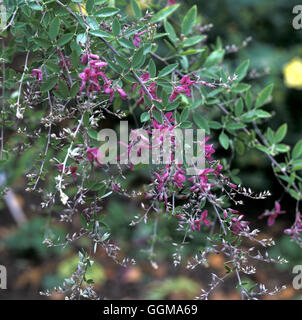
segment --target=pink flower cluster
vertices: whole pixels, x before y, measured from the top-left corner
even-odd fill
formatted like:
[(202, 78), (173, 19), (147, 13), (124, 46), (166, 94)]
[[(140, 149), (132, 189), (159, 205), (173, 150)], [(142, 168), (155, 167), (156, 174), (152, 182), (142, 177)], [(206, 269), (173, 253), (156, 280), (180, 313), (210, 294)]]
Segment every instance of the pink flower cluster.
[(93, 164), (95, 160), (96, 162), (98, 167), (101, 167), (101, 162), (100, 158), (105, 155), (102, 155), (104, 154), (98, 152), (99, 148), (90, 148), (88, 149), (87, 150), (87, 158), (89, 162)]
[[(166, 188), (169, 184), (171, 182), (176, 188), (181, 189), (184, 187), (184, 184), (186, 180), (185, 173), (185, 171), (181, 169), (179, 164), (174, 174), (172, 171), (169, 165), (170, 164), (167, 164), (164, 171), (161, 173), (153, 172), (156, 177), (155, 183), (157, 191), (158, 199), (160, 201), (165, 201), (166, 204), (168, 199)], [(147, 193), (146, 198), (149, 198), (149, 195)]]
[(84, 54), (81, 58), (81, 63), (84, 64), (89, 64), (89, 67), (84, 68), (83, 72), (79, 74), (79, 78), (83, 81), (81, 81), (81, 86), (78, 92), (82, 92), (85, 88), (87, 86), (87, 92), (98, 91), (98, 93), (101, 89), (98, 78), (101, 77), (103, 78), (104, 82), (107, 82), (108, 80), (104, 73), (104, 72), (101, 71), (101, 68), (107, 66), (106, 62), (100, 60), (99, 56), (89, 53), (91, 54)]
[(140, 44), (141, 38), (140, 36), (149, 31), (145, 30), (144, 30), (142, 31), (137, 33), (137, 31), (134, 36), (133, 43), (135, 46), (135, 47), (139, 48)]
[[(153, 99), (159, 102), (161, 102), (161, 99), (158, 98), (156, 92), (157, 88), (157, 84), (154, 82), (153, 82), (148, 85), (146, 85), (146, 87), (148, 90)], [(145, 104), (144, 103), (144, 96), (145, 92), (141, 85), (139, 91), (140, 98), (138, 100), (137, 105)], [(150, 78), (150, 74), (149, 73), (145, 73), (141, 75), (140, 78), (144, 84), (147, 83)], [(132, 83), (132, 90), (133, 92), (138, 85), (139, 87), (139, 84), (138, 83), (134, 83), (133, 85)]]
[(201, 217), (198, 219), (193, 221), (193, 223), (191, 223), (191, 227), (192, 231), (196, 231), (196, 230), (200, 231), (201, 225), (203, 223), (208, 227), (210, 227), (210, 221), (207, 219), (206, 219), (208, 216), (208, 212), (209, 211), (205, 210), (201, 213)]
[(176, 3), (176, 1), (174, 0), (168, 0), (167, 5), (168, 6), (175, 5)]
[(192, 80), (190, 80), (190, 76), (186, 75), (188, 76), (184, 76), (180, 81), (181, 85), (175, 87), (170, 97), (170, 101), (172, 102), (176, 99), (179, 94), (186, 94), (187, 97), (191, 97), (191, 91), (190, 86), (191, 86), (196, 82)]
[(264, 217), (268, 217), (268, 221), (267, 222), (268, 226), (272, 226), (275, 222), (275, 221), (278, 216), (279, 215), (284, 214), (287, 212), (283, 210), (281, 210), (281, 208), (280, 204), (277, 200), (275, 203), (275, 208), (272, 210), (271, 211), (267, 210), (257, 218), (259, 219), (263, 219)]
[[(231, 214), (239, 215), (238, 217), (231, 217), (231, 228), (234, 233), (238, 234), (243, 231), (247, 228), (250, 222), (242, 220), (244, 216), (242, 213), (240, 216), (238, 211), (230, 208), (228, 209)], [(228, 214), (226, 210), (224, 212), (224, 217), (227, 218), (228, 218)]]
[(301, 237), (302, 227), (302, 216), (301, 214), (297, 214), (296, 219), (294, 225), (290, 228), (284, 230), (284, 233), (288, 235), (294, 239), (299, 241)]
[(79, 74), (79, 78), (82, 80), (79, 92), (81, 92), (87, 87), (87, 92), (89, 93), (94, 91), (101, 92), (101, 86), (99, 82), (99, 78), (101, 77), (104, 83), (103, 88), (104, 93), (110, 95), (110, 102), (112, 102), (114, 95), (116, 89), (119, 95), (123, 100), (127, 100), (127, 94), (120, 86), (116, 85), (115, 88), (112, 85), (112, 80), (108, 80), (107, 75), (106, 77), (105, 73), (100, 69), (107, 66), (107, 62), (100, 60), (100, 57), (97, 55), (89, 53), (90, 54), (84, 54), (81, 58), (81, 63), (85, 65), (89, 65), (88, 67), (84, 68), (83, 72)]
[[(69, 171), (72, 176), (75, 182), (77, 178), (76, 172), (78, 169), (78, 167), (76, 166), (69, 166), (69, 169), (65, 167), (64, 173), (67, 173)], [(59, 164), (55, 165), (58, 167), (59, 172), (62, 172), (63, 170), (63, 164)]]
[(41, 69), (33, 69), (31, 75), (32, 77), (36, 77), (37, 80), (42, 81), (43, 81), (42, 69), (41, 71)]

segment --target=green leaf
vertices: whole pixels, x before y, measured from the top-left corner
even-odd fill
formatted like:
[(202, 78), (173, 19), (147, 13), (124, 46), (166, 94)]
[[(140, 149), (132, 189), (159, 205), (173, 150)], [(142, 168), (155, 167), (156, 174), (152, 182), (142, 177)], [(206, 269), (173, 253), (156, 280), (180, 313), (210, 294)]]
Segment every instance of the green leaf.
[(216, 121), (209, 121), (209, 127), (213, 129), (217, 129), (216, 130), (223, 128), (222, 127), (221, 123), (220, 123)]
[(112, 26), (113, 35), (117, 37), (119, 36), (121, 28), (120, 30), (120, 24), (117, 18), (116, 17), (113, 21)]
[(79, 90), (80, 86), (81, 85), (77, 82), (73, 83), (73, 84), (70, 90), (70, 95), (71, 97), (75, 97), (77, 94)]
[(273, 88), (273, 84), (270, 84), (270, 85), (263, 89), (259, 94), (256, 101), (255, 107), (258, 108), (264, 105), (268, 100), (272, 92)]
[(129, 61), (124, 58), (120, 56), (115, 56), (115, 58), (119, 66), (122, 67), (122, 68), (127, 70), (130, 69), (130, 65), (131, 66), (129, 62)]
[(256, 148), (261, 151), (265, 153), (270, 154), (271, 153), (269, 149), (269, 148), (266, 147), (262, 145), (255, 145)]
[(301, 140), (299, 141), (298, 141), (293, 149), (292, 154), (292, 158), (295, 159), (299, 158), (302, 154), (302, 140)]
[(221, 132), (220, 136), (219, 134), (219, 141), (222, 147), (227, 150), (229, 147), (229, 138), (224, 132)]
[(236, 69), (234, 73), (237, 75), (237, 79), (238, 83), (240, 81), (246, 76), (249, 66), (250, 63), (249, 60), (246, 60), (242, 62)]
[(164, 25), (165, 30), (168, 35), (169, 38), (174, 44), (177, 40), (177, 36), (173, 27), (167, 20), (165, 20)]
[(59, 46), (62, 46), (69, 42), (70, 42), (73, 37), (73, 33), (67, 33), (69, 34), (65, 34), (60, 38), (59, 39), (57, 42), (58, 47)]
[(210, 131), (209, 127), (208, 122), (203, 116), (198, 113), (194, 113), (193, 118), (193, 119), (195, 123), (200, 129), (204, 129), (208, 134)]
[(148, 112), (145, 112), (141, 114), (140, 117), (140, 121), (142, 122), (146, 122), (150, 120), (150, 116)]
[(144, 48), (142, 46), (140, 49), (135, 52), (133, 56), (132, 63), (133, 68), (135, 68), (139, 67), (141, 63), (142, 63), (145, 58), (144, 52)]
[(189, 108), (187, 107), (185, 108), (184, 108), (180, 116), (180, 120), (181, 122), (185, 122), (188, 118), (189, 114)]
[(244, 100), (247, 108), (249, 111), (252, 107), (253, 103), (253, 96), (251, 92), (249, 91), (251, 90), (248, 90), (245, 95)]
[(287, 125), (286, 123), (281, 126), (280, 126), (275, 135), (275, 142), (278, 143), (282, 141), (286, 135), (287, 131)]
[(268, 112), (265, 111), (261, 109), (257, 109), (259, 110), (256, 110), (256, 114), (258, 118), (270, 118), (272, 115)]
[(92, 30), (99, 30), (99, 24), (97, 20), (92, 16), (88, 16), (87, 18), (86, 16), (86, 20), (89, 26)]
[(49, 38), (52, 40), (54, 40), (57, 36), (59, 32), (60, 25), (60, 21), (58, 17), (55, 17), (51, 23), (49, 27), (49, 32), (48, 30)]
[(39, 47), (47, 49), (52, 46), (52, 43), (48, 40), (41, 38), (33, 38), (33, 40)]
[(192, 126), (192, 122), (190, 121), (185, 121), (181, 123), (180, 126), (182, 128), (191, 128)]
[(244, 107), (242, 98), (241, 98), (236, 102), (235, 109), (235, 113), (236, 117), (238, 117), (242, 114)]
[(242, 93), (250, 89), (251, 87), (251, 85), (244, 83), (238, 83), (238, 85), (235, 81), (234, 83), (236, 84), (232, 87), (231, 92), (234, 93)]
[(158, 77), (163, 77), (169, 74), (173, 71), (178, 67), (178, 63), (176, 63), (165, 67), (159, 72)]
[(246, 127), (246, 125), (238, 122), (230, 122), (226, 125), (226, 129), (231, 131), (236, 130), (242, 129)]
[(152, 60), (154, 59), (150, 59), (148, 66), (148, 70), (151, 77), (152, 78), (156, 77), (156, 65), (154, 61)]
[(112, 7), (106, 7), (104, 8), (103, 8), (97, 11), (95, 14), (96, 17), (107, 17), (112, 16), (116, 14), (120, 11), (120, 9)]
[(208, 57), (205, 62), (205, 67), (208, 68), (212, 67), (212, 66), (216, 65), (222, 61), (224, 57), (225, 51), (226, 50), (220, 49), (213, 51)]
[(89, 13), (91, 13), (95, 5), (95, 0), (87, 0), (86, 3), (86, 11)]
[(45, 80), (46, 81), (42, 84), (41, 88), (41, 92), (46, 92), (51, 90), (56, 84), (58, 80), (58, 76), (53, 76), (55, 77), (50, 77)]
[(85, 33), (80, 33), (79, 35), (78, 33), (76, 40), (77, 44), (82, 43), (80, 44), (85, 44), (87, 40), (87, 37)]
[(167, 18), (169, 16), (175, 11), (178, 9), (179, 5), (180, 4), (176, 4), (167, 7), (161, 10), (154, 15), (153, 16), (151, 20), (152, 23), (155, 23)]
[(163, 123), (163, 121), (162, 116), (160, 112), (156, 110), (152, 110), (152, 114), (153, 116), (158, 122)]
[(95, 140), (98, 140), (98, 133), (97, 131), (92, 129), (88, 129), (87, 132), (89, 137)]
[(239, 140), (235, 140), (234, 144), (236, 151), (239, 155), (243, 155), (245, 151), (245, 146), (243, 142)]
[(63, 99), (67, 99), (69, 96), (69, 91), (68, 87), (64, 81), (60, 80), (58, 84), (58, 87), (54, 92), (55, 95), (58, 96)]
[(267, 131), (267, 136), (268, 140), (271, 145), (275, 143), (275, 138), (273, 130), (270, 128), (268, 128)]
[(104, 31), (100, 30), (91, 30), (90, 29), (89, 34), (102, 38), (110, 37), (112, 36), (108, 33)]
[(142, 13), (140, 7), (137, 2), (136, 0), (131, 0), (131, 6), (135, 17), (138, 19), (142, 18)]
[(297, 171), (302, 170), (302, 161), (300, 158), (299, 160), (295, 160), (291, 162), (292, 168), (293, 171)]
[(187, 13), (184, 18), (182, 24), (182, 34), (186, 35), (185, 36), (192, 32), (192, 30), (194, 26), (197, 14), (197, 8), (195, 4)]
[[(205, 39), (207, 37), (203, 35), (201, 36), (195, 36), (188, 38), (184, 41), (183, 46), (186, 47), (193, 46), (199, 43)], [(203, 52), (206, 49), (202, 49)], [(200, 50), (199, 52), (201, 52)]]
[(275, 149), (277, 152), (284, 153), (288, 152), (290, 149), (290, 147), (284, 144), (277, 144), (275, 147)]
[(89, 126), (90, 115), (88, 111), (85, 111), (84, 114), (83, 119), (83, 123), (86, 128)]
[(133, 42), (130, 41), (130, 40), (123, 38), (122, 38), (118, 40), (118, 43), (122, 46), (128, 49), (134, 49), (136, 48), (133, 43)]

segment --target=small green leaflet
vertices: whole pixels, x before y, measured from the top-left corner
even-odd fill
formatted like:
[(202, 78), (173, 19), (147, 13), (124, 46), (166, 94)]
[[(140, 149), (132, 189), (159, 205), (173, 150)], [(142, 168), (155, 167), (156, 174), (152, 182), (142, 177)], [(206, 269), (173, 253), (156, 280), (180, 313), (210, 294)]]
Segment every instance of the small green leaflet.
[(272, 93), (273, 88), (273, 84), (270, 84), (260, 92), (257, 98), (256, 102), (255, 107), (258, 108), (264, 105), (268, 100)]
[(52, 77), (50, 77), (42, 84), (41, 88), (41, 92), (46, 92), (51, 90), (56, 84), (58, 80), (58, 77), (56, 76)]
[(135, 17), (138, 19), (142, 18), (142, 13), (140, 8), (137, 2), (135, 1), (137, 0), (131, 0), (131, 6)]
[(219, 134), (219, 141), (223, 148), (227, 150), (229, 147), (229, 138), (224, 132), (221, 132), (220, 136)]
[(172, 14), (172, 13), (178, 9), (179, 5), (180, 4), (176, 4), (167, 7), (161, 10), (154, 15), (151, 20), (152, 23), (158, 22), (166, 18)]
[(197, 14), (197, 8), (195, 4), (187, 13), (184, 18), (182, 24), (182, 34), (186, 35), (185, 36), (192, 32), (192, 30), (194, 26)]
[(52, 41), (53, 40), (55, 39), (59, 32), (60, 25), (60, 21), (58, 17), (55, 17), (51, 23), (49, 27), (49, 33), (48, 31), (49, 37)]
[(178, 63), (176, 63), (165, 67), (158, 73), (158, 77), (163, 77), (169, 74), (173, 71), (178, 67)]

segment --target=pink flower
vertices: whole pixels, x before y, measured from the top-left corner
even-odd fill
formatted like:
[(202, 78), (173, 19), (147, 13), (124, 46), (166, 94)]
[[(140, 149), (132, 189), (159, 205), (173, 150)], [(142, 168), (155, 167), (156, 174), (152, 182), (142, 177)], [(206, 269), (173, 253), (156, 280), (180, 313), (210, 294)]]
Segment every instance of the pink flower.
[(210, 227), (210, 221), (206, 219), (208, 215), (208, 214), (207, 210), (204, 210), (204, 211), (201, 215), (200, 219), (194, 220), (192, 224), (191, 223), (191, 228), (194, 232), (196, 230), (200, 231), (201, 224), (202, 222), (208, 227)]
[(140, 43), (141, 39), (141, 37), (140, 36), (148, 31), (146, 30), (144, 30), (138, 33), (135, 33), (133, 42), (136, 47), (139, 48)]
[[(70, 166), (69, 169), (70, 173), (72, 176), (74, 180), (75, 182), (77, 178), (76, 172), (78, 169), (78, 167), (76, 166)], [(61, 172), (63, 171), (63, 164), (57, 164), (56, 166), (58, 167), (60, 173)], [(64, 173), (67, 173), (68, 169), (66, 167), (64, 171)]]
[(206, 142), (210, 139), (209, 135), (208, 138), (207, 136), (201, 144), (201, 147), (204, 147), (205, 153), (205, 158), (207, 161), (211, 161), (212, 159), (211, 157), (214, 152), (215, 154), (215, 149), (213, 148), (213, 144), (207, 145)]
[(83, 54), (80, 60), (81, 64), (86, 65), (87, 65), (88, 61), (88, 54), (86, 53), (87, 54)]
[(76, 166), (70, 166), (70, 170), (71, 174), (73, 177), (74, 181), (76, 181), (76, 176), (77, 178), (76, 173), (77, 169), (78, 171), (78, 167)]
[(183, 188), (183, 183), (186, 181), (186, 177), (184, 175), (185, 172), (181, 169), (179, 167), (173, 177), (174, 185), (178, 188)]
[(190, 76), (185, 76), (180, 80), (181, 86), (176, 86), (173, 91), (170, 97), (170, 101), (173, 102), (179, 94), (186, 94), (187, 97), (191, 97), (191, 90), (189, 87), (195, 83), (195, 81), (190, 80)]
[(99, 69), (108, 65), (105, 61), (103, 61), (99, 60), (99, 56), (89, 53), (91, 54), (84, 54), (81, 58), (81, 63), (86, 64), (87, 64), (89, 60), (89, 67), (84, 68), (83, 72), (79, 74), (79, 78), (82, 80), (79, 92), (82, 92), (85, 88), (87, 85), (87, 92), (98, 91), (98, 93), (101, 89), (101, 87), (99, 83), (99, 77), (101, 77), (105, 83), (109, 82), (105, 74)]
[(281, 210), (281, 207), (278, 201), (276, 201), (274, 210), (270, 211), (267, 210), (257, 218), (260, 219), (261, 219), (265, 217), (268, 217), (268, 222), (267, 220), (268, 226), (272, 226), (275, 222), (275, 221), (278, 216), (279, 215), (284, 214), (287, 212), (283, 210)]
[[(72, 67), (71, 61), (69, 60), (65, 60), (66, 66), (68, 69), (71, 69)], [(61, 59), (59, 64), (61, 69), (65, 68), (65, 63), (64, 65), (63, 59), (62, 61)]]
[(32, 77), (36, 77), (37, 80), (42, 81), (43, 79), (42, 70), (40, 69), (33, 69), (31, 75)]
[(119, 95), (123, 100), (127, 100), (127, 98), (128, 98), (126, 93), (121, 87), (117, 86), (117, 91)]
[[(108, 81), (104, 84), (103, 88), (104, 92), (105, 93), (110, 95), (110, 102), (112, 102), (113, 101), (115, 89), (111, 86), (112, 81)], [(116, 89), (119, 95), (123, 100), (127, 100), (128, 98), (127, 94), (121, 87), (117, 86)]]
[(168, 0), (167, 5), (168, 6), (175, 5), (176, 3), (176, 1), (172, 0)]
[(248, 221), (244, 221), (241, 219), (245, 216), (244, 215), (240, 215), (238, 218), (234, 218), (230, 219), (232, 220), (231, 230), (232, 229), (234, 233), (238, 234), (242, 231), (243, 231), (248, 227), (249, 223)]
[(300, 240), (302, 229), (302, 222), (301, 220), (302, 216), (301, 214), (297, 216), (295, 222), (292, 227), (284, 230), (284, 233), (290, 235), (293, 239)]
[(97, 165), (101, 165), (101, 161), (100, 158), (105, 155), (103, 154), (99, 152), (98, 153), (98, 148), (88, 148), (86, 154), (87, 152), (87, 158), (89, 162), (93, 163), (95, 161), (99, 164)]

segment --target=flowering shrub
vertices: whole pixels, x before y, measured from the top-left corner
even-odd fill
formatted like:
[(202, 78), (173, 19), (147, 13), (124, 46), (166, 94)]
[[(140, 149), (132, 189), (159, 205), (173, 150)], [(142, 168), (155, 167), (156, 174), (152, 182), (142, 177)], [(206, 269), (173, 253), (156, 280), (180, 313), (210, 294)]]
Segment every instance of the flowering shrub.
[[(31, 150), (38, 150), (35, 163), (27, 168), (28, 191), (40, 194), (44, 211), (59, 217), (62, 223), (71, 224), (74, 218), (80, 215), (82, 225), (80, 230), (64, 239), (45, 238), (44, 242), (49, 246), (65, 246), (82, 238), (89, 238), (92, 250), (80, 250), (80, 262), (76, 270), (56, 291), (71, 299), (97, 297), (92, 281), (85, 275), (99, 246), (116, 262), (124, 266), (136, 262), (130, 257), (121, 257), (116, 241), (110, 237), (110, 227), (104, 223), (103, 208), (110, 197), (122, 197), (139, 205), (143, 213), (129, 222), (132, 227), (139, 223), (149, 223), (155, 225), (149, 257), (153, 267), (157, 267), (154, 246), (157, 236), (158, 220), (170, 215), (183, 237), (183, 242), (172, 242), (175, 249), (173, 259), (175, 267), (182, 262), (184, 246), (189, 246), (192, 239), (207, 243), (186, 263), (189, 270), (207, 264), (207, 256), (211, 253), (224, 254), (228, 260), (224, 277), (213, 274), (208, 290), (203, 290), (198, 298), (207, 299), (213, 290), (232, 274), (236, 275), (242, 299), (255, 299), (261, 295), (278, 293), (282, 288), (265, 289), (264, 283), (248, 290), (240, 278), (257, 272), (252, 261), (286, 263), (282, 257), (270, 258), (265, 249), (274, 245), (273, 239), (264, 239), (258, 236), (260, 231), (252, 228), (244, 202), (244, 196), (256, 200), (272, 196), (268, 190), (255, 195), (247, 186), (241, 186), (233, 171), (231, 158), (252, 149), (258, 150), (271, 162), (273, 172), (285, 191), (297, 201), (295, 223), (283, 231), (301, 246), (302, 223), (299, 206), (301, 198), (302, 139), (292, 149), (282, 142), (288, 132), (286, 123), (275, 131), (266, 126), (271, 115), (265, 108), (271, 97), (273, 85), (266, 86), (261, 92), (254, 92), (249, 74), (249, 61), (244, 61), (235, 68), (224, 62), (228, 51), (219, 38), (215, 44), (209, 44), (206, 37), (211, 27), (203, 26), (195, 5), (185, 13), (178, 9), (182, 6), (175, 1), (161, 1), (159, 9), (142, 9), (135, 0), (131, 1), (133, 17), (127, 16), (121, 3), (101, 0), (61, 0), (39, 1), (5, 0), (8, 16), (7, 25), (1, 31), (2, 37), (9, 37), (9, 41), (2, 40), (2, 71), (1, 164), (6, 167)], [(207, 135), (195, 142), (196, 147), (203, 150), (204, 167), (195, 174), (188, 174), (187, 168), (197, 163), (177, 162), (180, 143), (175, 129), (203, 129)], [(121, 120), (131, 120), (131, 133), (128, 141), (122, 128), (117, 144), (121, 152), (108, 158), (108, 145), (100, 131), (108, 121), (113, 128)], [(135, 190), (128, 190), (125, 183), (129, 172), (148, 173), (148, 181)], [(276, 200), (275, 208), (264, 212), (259, 218), (267, 218), (269, 227), (285, 212)], [(164, 164), (158, 160), (166, 154), (164, 141), (167, 136), (171, 139), (171, 149), (175, 151)], [(13, 61), (16, 52), (25, 56), (22, 72), (16, 72)], [(228, 158), (219, 159), (215, 155), (215, 149), (219, 142)], [(150, 165), (145, 156), (155, 149), (162, 150)], [(256, 245), (248, 248), (243, 244), (246, 239)], [(256, 246), (264, 248), (261, 253)]]

